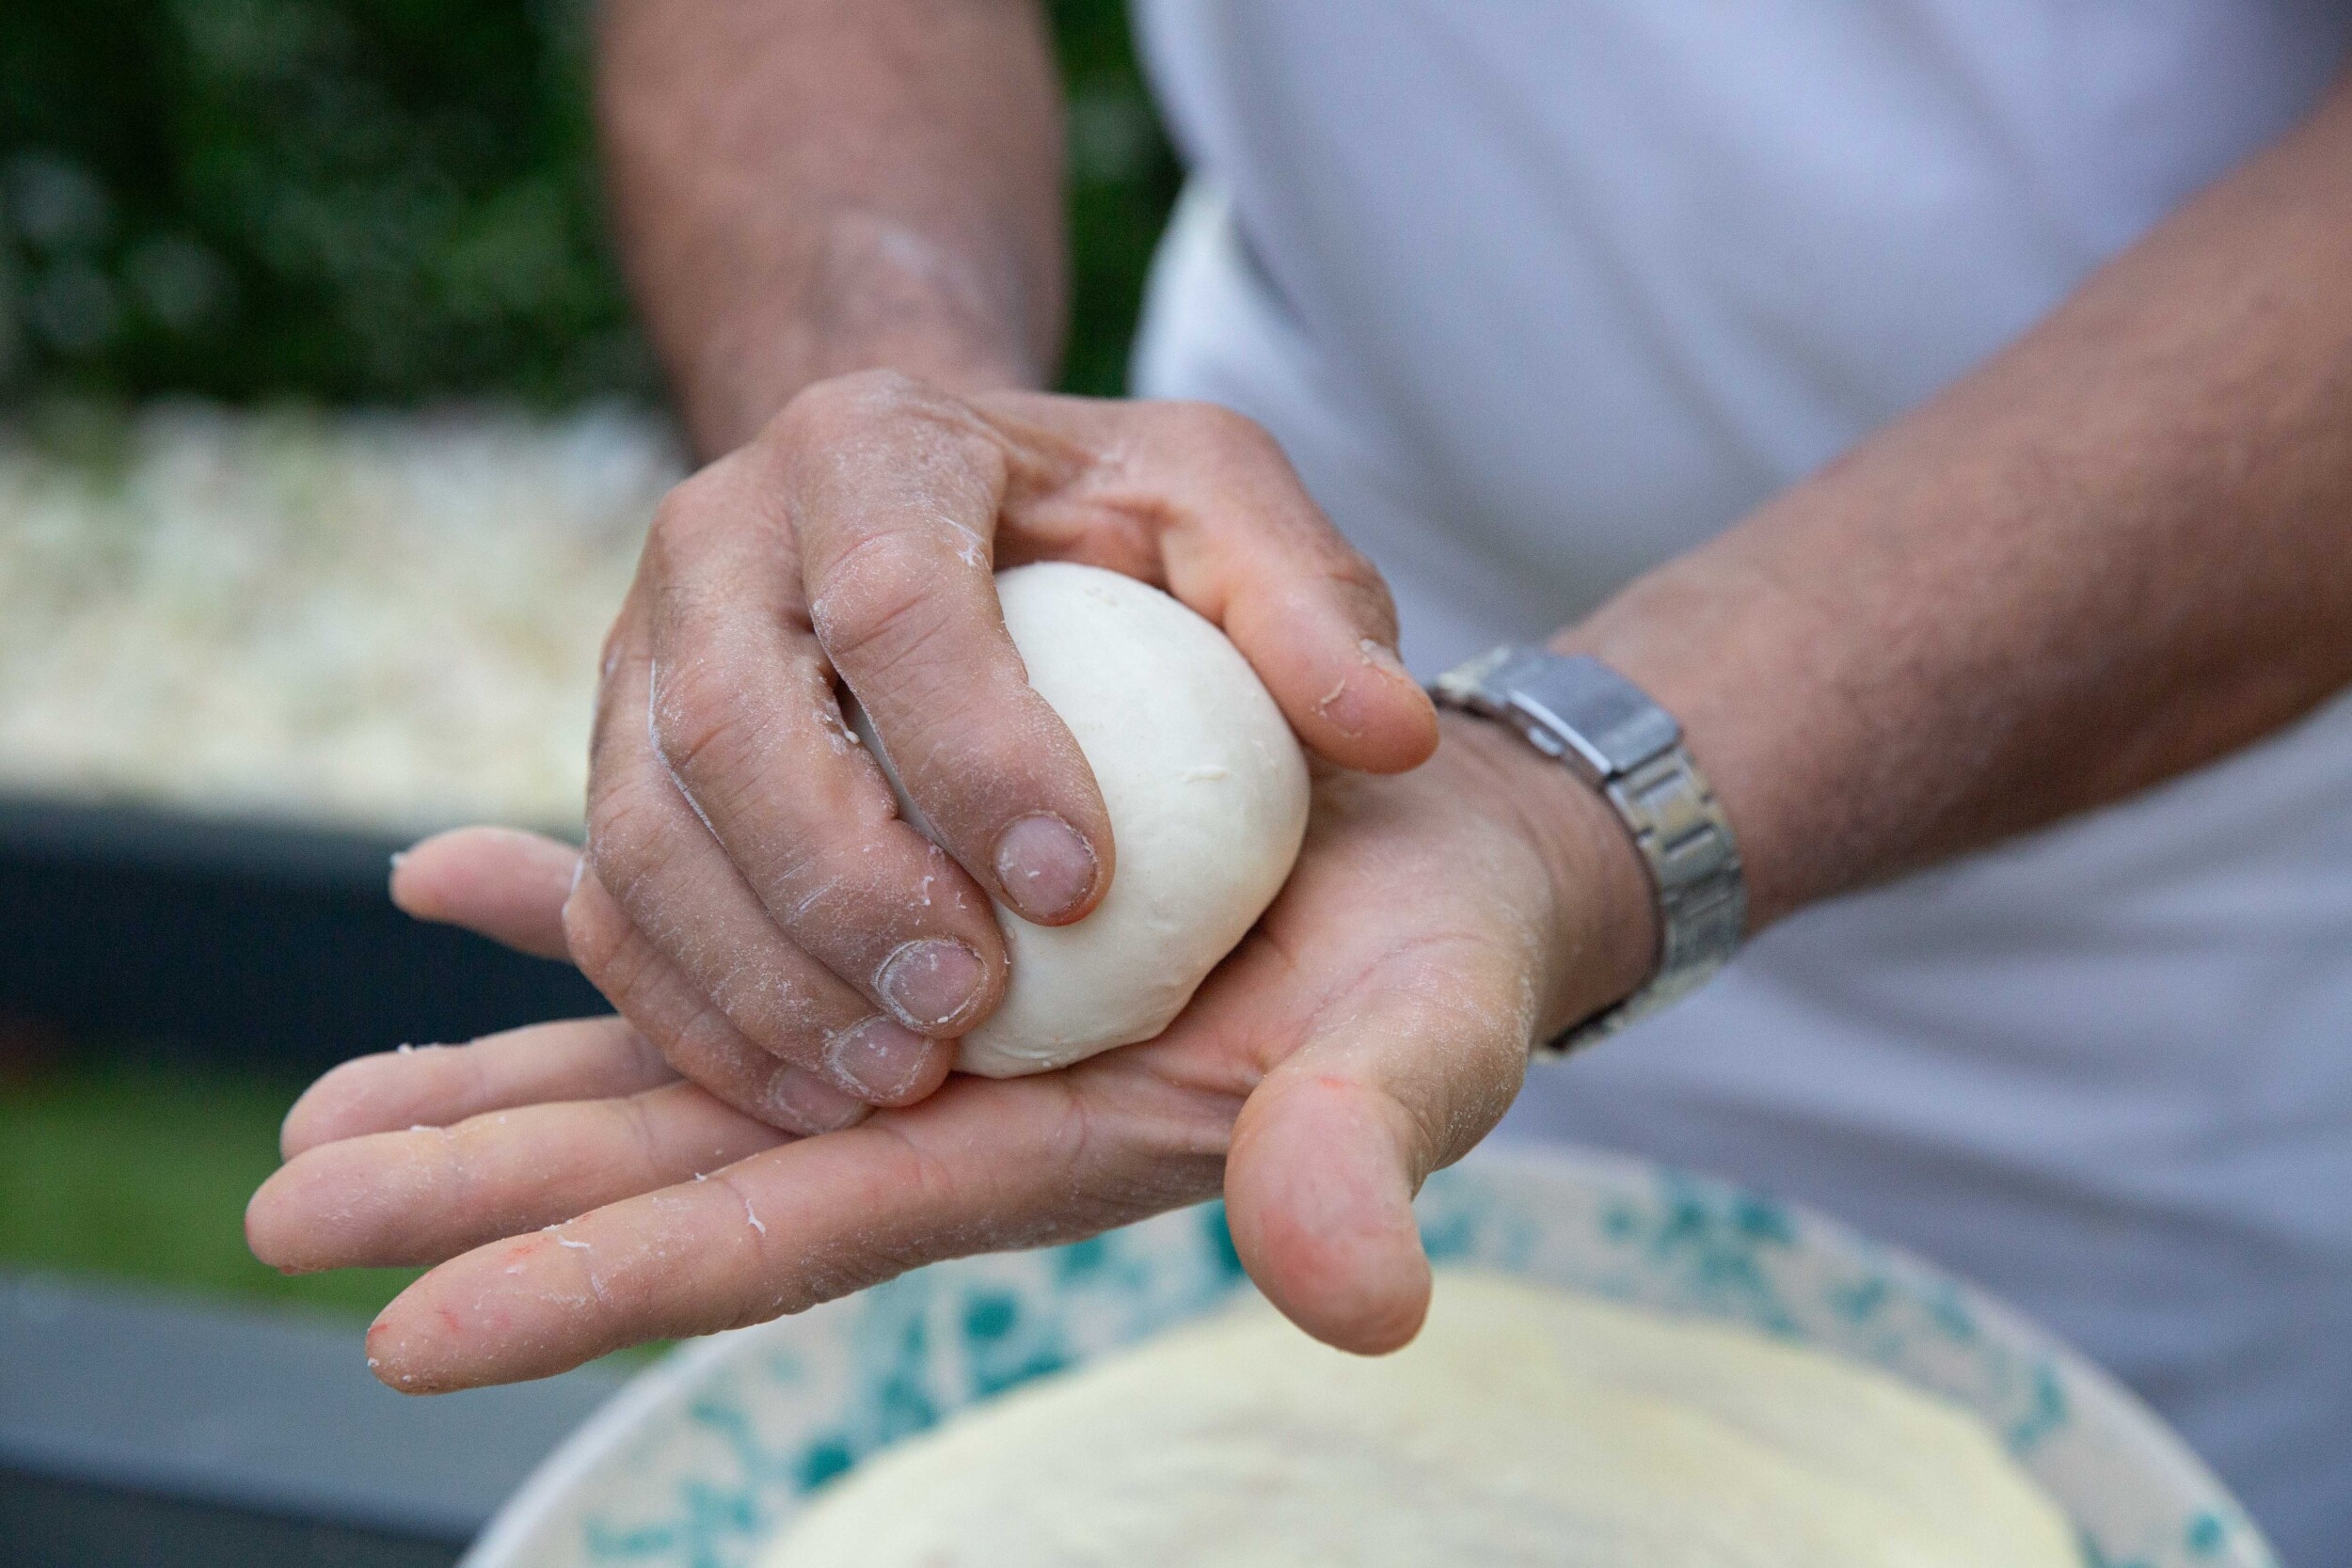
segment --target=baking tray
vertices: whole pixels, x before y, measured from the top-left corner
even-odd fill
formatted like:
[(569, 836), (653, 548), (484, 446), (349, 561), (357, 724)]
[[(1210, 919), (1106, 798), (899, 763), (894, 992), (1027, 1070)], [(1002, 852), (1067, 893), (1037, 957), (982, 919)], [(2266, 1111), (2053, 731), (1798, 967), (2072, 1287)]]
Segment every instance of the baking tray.
[(58, 1031), (77, 1041), (128, 1042), (304, 1072), (403, 1042), (455, 1041), (535, 1020), (609, 1011), (599, 995), (570, 967), (513, 953), (467, 932), (413, 922), (391, 906), (386, 888), (389, 857), (404, 838), (262, 819), (210, 817), (143, 806), (0, 796), (0, 1020)]

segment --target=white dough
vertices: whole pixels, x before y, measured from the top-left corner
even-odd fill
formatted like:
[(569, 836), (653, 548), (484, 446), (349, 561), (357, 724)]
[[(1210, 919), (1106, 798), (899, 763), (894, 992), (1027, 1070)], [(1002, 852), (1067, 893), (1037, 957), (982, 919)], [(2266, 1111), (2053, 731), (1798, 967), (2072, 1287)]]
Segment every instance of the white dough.
[[(1242, 939), (1285, 881), (1303, 840), (1310, 787), (1304, 758), (1280, 712), (1247, 661), (1216, 626), (1165, 593), (1115, 572), (1070, 563), (1042, 563), (1002, 571), (995, 579), (1008, 627), (1035, 689), (1068, 724), (1092, 769), (1111, 817), (1116, 863), (1109, 893), (1089, 916), (1069, 927), (1037, 927), (1000, 906), (995, 912), (1010, 954), (1009, 990), (997, 1011), (961, 1041), (958, 1069), (998, 1078), (1043, 1071), (1160, 1034), (1211, 970)], [(861, 714), (858, 732), (889, 769), (888, 760)], [(899, 790), (901, 811), (919, 828), (925, 819)]]
[(1422, 1568), (1436, 1564), (1546, 1568), (2083, 1568), (2067, 1522), (1974, 1418), (1876, 1370), (1741, 1330), (1643, 1312), (1515, 1279), (1451, 1270), (1439, 1275), (1430, 1320), (1419, 1338), (1394, 1356), (1360, 1359), (1316, 1344), (1259, 1303), (966, 1411), (934, 1432), (886, 1449), (838, 1481), (763, 1559), (763, 1568)]

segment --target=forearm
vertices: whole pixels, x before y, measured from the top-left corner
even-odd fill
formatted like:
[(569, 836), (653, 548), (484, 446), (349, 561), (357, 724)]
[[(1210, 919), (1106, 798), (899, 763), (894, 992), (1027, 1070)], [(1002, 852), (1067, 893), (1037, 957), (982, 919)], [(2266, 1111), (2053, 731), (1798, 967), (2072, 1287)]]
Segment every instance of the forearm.
[(852, 370), (890, 365), (956, 389), (1041, 383), (1057, 357), (1064, 313), (1058, 93), (1042, 17), (1027, 0), (709, 0), (683, 7), (656, 0), (605, 0), (599, 21), (599, 108), (612, 202), (625, 263), (694, 444), (707, 456), (739, 446), (805, 383)]
[(2305, 126), (2167, 221), (2013, 348), (1707, 546), (1643, 578), (1557, 643), (1604, 657), (1680, 715), (1742, 839), (1757, 927), (1795, 908), (2103, 803), (2242, 746), (2306, 711), (2352, 679), (2352, 97), (2340, 88)]

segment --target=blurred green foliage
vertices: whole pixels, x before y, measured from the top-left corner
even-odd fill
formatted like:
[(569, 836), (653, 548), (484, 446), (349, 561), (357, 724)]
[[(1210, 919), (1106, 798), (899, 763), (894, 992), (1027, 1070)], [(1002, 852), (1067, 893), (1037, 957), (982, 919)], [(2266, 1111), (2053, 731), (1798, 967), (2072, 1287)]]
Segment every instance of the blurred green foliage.
[[(391, 403), (498, 393), (546, 404), (658, 391), (603, 237), (586, 95), (587, 35), (583, 0), (10, 0), (0, 31), (0, 394), (16, 403), (54, 394), (123, 399), (183, 392), (237, 401), (281, 397)], [(1055, 0), (1052, 8), (1070, 91), (1075, 301), (1066, 386), (1097, 393), (1119, 389), (1142, 273), (1178, 177), (1141, 87), (1120, 0)]]
[(1061, 381), (1066, 390), (1113, 396), (1124, 389), (1127, 357), (1149, 261), (1181, 183), (1181, 171), (1152, 106), (1133, 49), (1123, 0), (1053, 0), (1053, 12), (1068, 102), (1068, 211), (1073, 257), (1073, 320)]
[[(301, 1084), (208, 1065), (172, 1062), (143, 1053), (83, 1049), (39, 1066), (13, 1059), (0, 1037), (0, 1268), (96, 1276), (136, 1286), (370, 1319), (422, 1271), (416, 1268), (351, 1269), (287, 1277), (254, 1259), (244, 1244), (241, 1215), (254, 1189), (278, 1166), (278, 1130)], [(606, 1364), (624, 1371), (661, 1352), (668, 1340), (614, 1352)], [(0, 1541), (0, 1562), (15, 1561)]]
[(0, 1085), (0, 1265), (70, 1272), (373, 1316), (418, 1270), (353, 1270), (289, 1278), (256, 1261), (243, 1245), (242, 1216), (246, 1199), (277, 1165), (277, 1128), (300, 1086), (292, 1081), (264, 1081), (217, 1069), (101, 1055), (56, 1064)]

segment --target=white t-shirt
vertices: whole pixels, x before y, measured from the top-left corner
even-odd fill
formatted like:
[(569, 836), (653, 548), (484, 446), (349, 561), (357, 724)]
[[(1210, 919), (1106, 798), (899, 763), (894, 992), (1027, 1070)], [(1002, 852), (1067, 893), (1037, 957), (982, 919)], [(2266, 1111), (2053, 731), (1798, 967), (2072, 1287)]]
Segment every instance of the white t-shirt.
[[(1398, 594), (1408, 659), (1423, 675), (1502, 639), (1538, 637), (1834, 456), (2026, 330), (2102, 261), (2307, 112), (2342, 59), (2352, 13), (2283, 0), (1141, 0), (1136, 12), (1154, 79), (1197, 175), (1161, 253), (1135, 370), (1139, 392), (1216, 399), (1262, 420)], [(2134, 1383), (2202, 1448), (2298, 1565), (2352, 1562), (2352, 703), (2342, 702), (2280, 737), (2115, 808), (1785, 923), (1702, 995), (1571, 1064), (1536, 1069), (1505, 1133), (1587, 1138), (1759, 1182), (1924, 1251), (2028, 1308)]]

